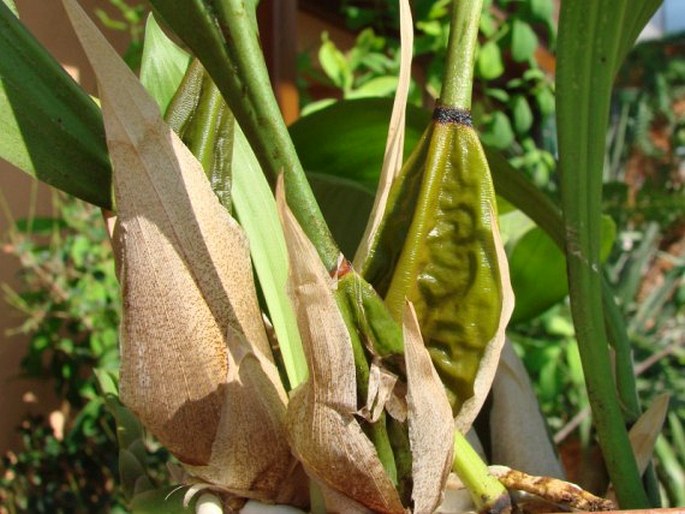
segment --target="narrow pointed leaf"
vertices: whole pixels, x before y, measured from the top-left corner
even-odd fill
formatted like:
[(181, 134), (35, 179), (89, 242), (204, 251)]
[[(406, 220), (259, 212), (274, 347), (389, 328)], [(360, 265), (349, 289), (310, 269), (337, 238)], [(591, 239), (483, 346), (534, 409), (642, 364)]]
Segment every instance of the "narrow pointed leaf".
[(393, 106), (385, 149), (385, 155), (375, 198), (374, 206), (359, 248), (354, 259), (355, 266), (360, 266), (367, 258), (377, 230), (382, 220), (392, 183), (401, 170), (403, 158), (406, 115), (406, 107), (411, 79), (411, 68), (413, 45), (413, 24), (410, 6), (408, 0), (401, 0), (399, 4), (400, 14), (400, 61), (399, 82), (395, 96)]
[(654, 3), (648, 0), (580, 0), (561, 4), (559, 24), (557, 67), (557, 120), (561, 174), (561, 197), (566, 229), (566, 244), (571, 306), (590, 401), (603, 455), (622, 508), (647, 507), (649, 502), (641, 482), (634, 456), (625, 450), (629, 443), (620, 405), (616, 396), (603, 314), (600, 257), (602, 174), (612, 87), (616, 71), (625, 54), (627, 42), (636, 35), (636, 23), (642, 19), (646, 8)]
[(286, 245), (273, 196), (256, 158), (240, 129), (236, 124), (235, 131), (233, 161), (233, 188), (236, 213), (250, 241), (250, 247), (254, 265), (268, 307), (271, 320), (277, 335), (287, 374), (292, 388), (296, 387), (307, 377), (307, 367), (294, 311), (287, 294), (286, 289), (288, 270), (288, 258)]
[(74, 1), (65, 0), (65, 6), (98, 79), (109, 148), (115, 170), (114, 181), (119, 212), (115, 240), (124, 300), (121, 334), (122, 363), (120, 384), (122, 401), (138, 415), (146, 427), (186, 465), (193, 474), (241, 495), (265, 499), (277, 498), (293, 468), (283, 426), (286, 398), (273, 363), (256, 298), (247, 242), (242, 230), (218, 202), (198, 162), (163, 120), (156, 104)]

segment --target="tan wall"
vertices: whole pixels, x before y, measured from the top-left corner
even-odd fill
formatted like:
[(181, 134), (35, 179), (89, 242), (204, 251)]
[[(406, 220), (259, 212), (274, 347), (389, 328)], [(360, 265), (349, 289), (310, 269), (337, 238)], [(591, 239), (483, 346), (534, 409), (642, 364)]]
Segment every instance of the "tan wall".
[[(19, 363), (26, 349), (27, 339), (18, 336), (8, 337), (7, 331), (21, 323), (21, 317), (5, 303), (4, 299), (0, 299), (0, 454), (4, 454), (8, 449), (16, 448), (19, 441), (15, 429), (27, 412), (49, 413), (58, 407), (51, 385), (21, 378)], [(87, 66), (85, 57), (70, 27), (60, 2), (55, 0), (15, 0), (22, 20), (30, 30), (73, 75), (78, 77), (90, 92), (94, 92), (95, 81)], [(0, 159), (0, 190), (7, 200), (13, 217), (19, 219), (28, 214), (32, 191), (36, 194), (36, 214), (49, 214), (51, 209), (50, 192), (48, 187), (39, 183)], [(16, 274), (19, 268), (15, 259), (0, 250), (0, 284), (6, 283), (12, 287), (17, 287)], [(103, 29), (119, 50), (127, 46), (126, 35)], [(81, 0), (81, 4), (91, 14), (96, 7), (109, 9), (108, 1), (100, 0)], [(9, 221), (0, 209), (0, 235), (4, 244)]]

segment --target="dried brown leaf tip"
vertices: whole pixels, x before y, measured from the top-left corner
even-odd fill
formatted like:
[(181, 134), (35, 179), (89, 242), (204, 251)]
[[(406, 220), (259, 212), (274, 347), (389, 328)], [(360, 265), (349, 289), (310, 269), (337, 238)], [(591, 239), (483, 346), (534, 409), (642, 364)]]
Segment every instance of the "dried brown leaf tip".
[(161, 118), (157, 106), (74, 0), (65, 0), (66, 9), (98, 79), (108, 145), (114, 171), (114, 188), (118, 213), (115, 241), (124, 305), (121, 330), (121, 400), (138, 415), (143, 423), (195, 476), (245, 496), (269, 500), (278, 498), (294, 467), (283, 425), (287, 398), (272, 360), (257, 301), (247, 241), (240, 227), (218, 202), (198, 162)]
[(385, 513), (403, 513), (404, 509), (393, 484), (385, 472), (373, 445), (362, 430), (355, 416), (357, 408), (356, 377), (350, 337), (334, 296), (335, 282), (323, 266), (316, 252), (285, 203), (281, 187), (278, 191), (277, 199), (290, 257), (289, 290), (296, 312), (309, 370), (309, 379), (292, 393), (287, 414), (287, 426), (293, 451), (312, 478), (321, 483), (329, 509), (336, 512), (361, 512), (365, 509)]
[(412, 498), (414, 505), (413, 512), (417, 514), (432, 513), (441, 501), (443, 491), (452, 463), (453, 443), (453, 424), (452, 411), (443, 386), (424, 345), (415, 312), (411, 304), (406, 302), (404, 314), (404, 334), (407, 381), (407, 411), (408, 428), (412, 457), (412, 477), (413, 481)]

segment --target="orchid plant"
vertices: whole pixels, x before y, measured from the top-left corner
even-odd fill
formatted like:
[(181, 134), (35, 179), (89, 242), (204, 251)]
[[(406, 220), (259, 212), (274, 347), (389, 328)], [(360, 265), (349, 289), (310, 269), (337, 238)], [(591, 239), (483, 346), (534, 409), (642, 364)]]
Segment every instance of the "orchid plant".
[[(89, 99), (22, 27), (9, 0), (0, 3), (0, 90), (1, 156), (37, 178), (104, 208), (122, 288), (121, 367), (118, 378), (101, 373), (101, 383), (119, 428), (121, 478), (134, 512), (270, 511), (270, 504), (316, 512), (505, 512), (534, 500), (550, 512), (562, 505), (585, 510), (607, 510), (615, 505), (565, 482), (523, 369), (504, 334), (515, 303), (498, 223), (496, 192), (527, 213), (566, 252), (573, 312), (598, 433), (619, 506), (628, 508), (649, 505), (641, 480), (666, 408), (661, 403), (641, 417), (624, 329), (602, 275), (599, 249), (601, 168), (611, 82), (621, 60), (659, 2), (562, 1), (559, 33), (558, 116), (562, 194), (561, 211), (498, 155), (482, 147), (470, 119), (473, 70), (482, 0), (454, 1), (446, 71), (440, 99), (419, 143), (404, 160), (404, 132), (413, 32), (409, 1), (400, 0), (402, 46), (400, 75), (374, 207), (356, 255), (343, 255), (325, 222), (274, 99), (259, 44), (255, 0), (196, 0), (176, 3), (151, 0), (155, 15), (148, 20), (140, 78), (133, 75), (74, 0), (63, 3), (98, 79), (98, 99)], [(153, 434), (179, 460), (179, 490), (156, 490), (146, 477), (140, 425)], [(501, 466), (487, 466), (473, 424), (492, 389), (490, 456)], [(176, 47), (155, 20), (160, 19), (186, 46)], [(629, 437), (625, 424), (640, 419)], [(609, 361), (610, 343), (617, 357)]]

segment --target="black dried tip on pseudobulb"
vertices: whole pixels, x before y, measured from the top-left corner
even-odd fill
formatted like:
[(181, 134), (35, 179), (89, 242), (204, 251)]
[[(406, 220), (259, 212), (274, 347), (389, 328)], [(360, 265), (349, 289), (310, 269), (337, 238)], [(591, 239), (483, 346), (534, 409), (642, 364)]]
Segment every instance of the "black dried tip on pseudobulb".
[(472, 120), (470, 111), (465, 109), (437, 105), (434, 110), (432, 119), (439, 123), (464, 125), (465, 126), (472, 127)]

